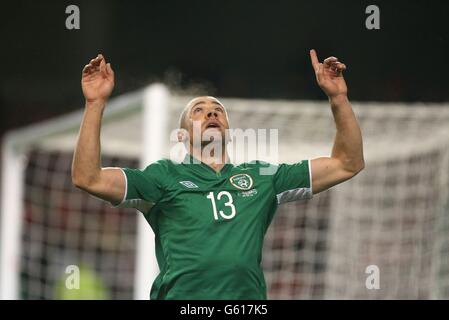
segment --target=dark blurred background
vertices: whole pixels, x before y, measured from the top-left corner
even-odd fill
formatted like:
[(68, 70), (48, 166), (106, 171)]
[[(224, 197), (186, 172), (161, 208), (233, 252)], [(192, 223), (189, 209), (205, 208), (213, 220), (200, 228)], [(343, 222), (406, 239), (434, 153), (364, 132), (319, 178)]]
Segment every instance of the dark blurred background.
[[(354, 101), (417, 101), (440, 102), (449, 100), (448, 80), (449, 70), (449, 1), (180, 1), (61, 1), (10, 1), (1, 3), (0, 16), (1, 39), (0, 62), (1, 66), (0, 87), (0, 136), (9, 129), (45, 119), (83, 107), (83, 99), (80, 87), (80, 76), (83, 66), (100, 51), (111, 62), (116, 74), (116, 85), (113, 95), (135, 90), (155, 81), (163, 81), (177, 88), (185, 89), (201, 87), (209, 93), (221, 97), (239, 97), (313, 99), (326, 99), (316, 84), (310, 63), (308, 52), (310, 48), (316, 48), (321, 59), (333, 54), (348, 65), (348, 69), (345, 75), (349, 86), (349, 96)], [(365, 9), (370, 3), (380, 7), (380, 30), (366, 30), (365, 25)], [(67, 30), (65, 9), (70, 3), (80, 7), (81, 30)]]

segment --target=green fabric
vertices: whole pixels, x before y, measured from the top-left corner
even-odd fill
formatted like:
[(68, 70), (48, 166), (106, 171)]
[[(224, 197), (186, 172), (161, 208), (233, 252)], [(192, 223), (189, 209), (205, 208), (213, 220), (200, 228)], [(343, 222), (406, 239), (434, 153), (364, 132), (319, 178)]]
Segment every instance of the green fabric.
[[(177, 163), (164, 159), (150, 165), (143, 170), (124, 168), (127, 179), (127, 192), (124, 203), (132, 203), (142, 211), (155, 233), (156, 254), (160, 273), (153, 284), (150, 295), (151, 299), (266, 299), (266, 285), (261, 266), (263, 238), (278, 206), (279, 194), (285, 193), (281, 198), (287, 201), (310, 198), (312, 195), (308, 160), (293, 165), (283, 164), (276, 166), (257, 161), (238, 165), (226, 164), (219, 173), (203, 163)], [(146, 207), (136, 206), (136, 199), (144, 200)], [(273, 174), (267, 175), (261, 169), (270, 167)], [(193, 158), (186, 157), (185, 162)]]

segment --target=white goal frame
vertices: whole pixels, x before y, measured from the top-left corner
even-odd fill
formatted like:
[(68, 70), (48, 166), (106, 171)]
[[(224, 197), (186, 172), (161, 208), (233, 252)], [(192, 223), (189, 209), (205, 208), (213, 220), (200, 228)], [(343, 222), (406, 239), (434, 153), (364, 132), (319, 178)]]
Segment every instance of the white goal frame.
[[(47, 137), (69, 130), (76, 130), (80, 125), (83, 114), (82, 110), (50, 120), (12, 131), (6, 134), (2, 142), (2, 161), (0, 235), (0, 300), (13, 300), (20, 299), (20, 273), (21, 237), (23, 214), (24, 176), (26, 165), (26, 153), (30, 146)], [(142, 137), (143, 145), (139, 161), (142, 166), (161, 158), (164, 138), (167, 134), (168, 105), (169, 93), (168, 89), (162, 84), (152, 84), (144, 89), (112, 99), (105, 110), (104, 119), (116, 116), (125, 111), (124, 105), (143, 99), (141, 105), (137, 104), (132, 108), (142, 107), (144, 120), (147, 125), (142, 126)], [(138, 225), (137, 232), (136, 265), (134, 287), (134, 299), (143, 300), (148, 300), (151, 284), (159, 272), (154, 249), (154, 234), (142, 214), (137, 214), (137, 221)]]

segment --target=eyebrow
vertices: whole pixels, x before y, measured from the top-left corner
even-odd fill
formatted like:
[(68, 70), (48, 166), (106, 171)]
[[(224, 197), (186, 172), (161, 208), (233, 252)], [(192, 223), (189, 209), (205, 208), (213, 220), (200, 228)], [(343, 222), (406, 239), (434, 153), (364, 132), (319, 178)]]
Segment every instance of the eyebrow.
[[(193, 109), (196, 105), (200, 104), (204, 104), (206, 102), (204, 101), (200, 101), (196, 103), (190, 108)], [(224, 108), (222, 104), (214, 100), (214, 101), (211, 102), (213, 103), (220, 106)]]

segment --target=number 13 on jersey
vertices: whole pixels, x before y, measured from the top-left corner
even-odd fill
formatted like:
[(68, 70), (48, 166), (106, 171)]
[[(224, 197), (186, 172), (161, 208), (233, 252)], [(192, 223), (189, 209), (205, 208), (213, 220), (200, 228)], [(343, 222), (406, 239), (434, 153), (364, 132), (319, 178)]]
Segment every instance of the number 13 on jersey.
[(210, 192), (207, 196), (207, 198), (211, 200), (214, 218), (216, 220), (218, 220), (218, 214), (224, 219), (228, 220), (233, 218), (236, 214), (236, 210), (233, 201), (232, 195), (227, 191), (220, 191), (217, 195), (216, 200), (220, 201), (222, 197), (226, 197), (227, 202), (224, 203), (225, 206), (230, 208), (230, 212), (225, 213), (221, 210), (217, 212), (217, 209), (215, 200), (215, 196), (214, 192)]

